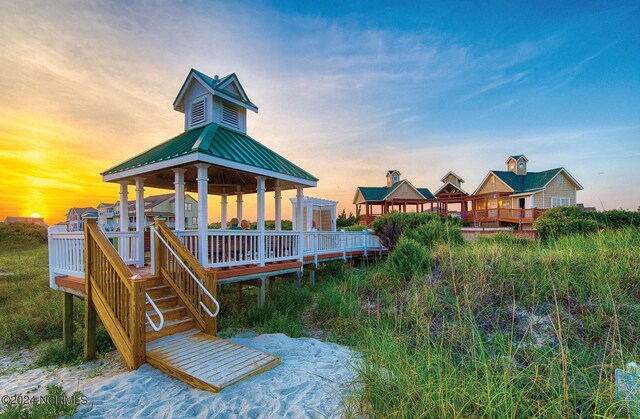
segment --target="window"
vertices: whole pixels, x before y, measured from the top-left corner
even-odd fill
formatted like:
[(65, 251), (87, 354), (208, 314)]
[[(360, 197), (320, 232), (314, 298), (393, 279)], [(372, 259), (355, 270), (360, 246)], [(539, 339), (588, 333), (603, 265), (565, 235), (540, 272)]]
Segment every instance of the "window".
[(558, 184), (562, 184), (566, 183), (564, 181), (564, 176), (561, 175), (557, 177), (557, 182)]
[(222, 122), (238, 129), (239, 125), (239, 119), (238, 110), (232, 105), (226, 102), (222, 102)]
[(192, 211), (192, 204), (190, 203), (185, 203), (185, 211)]
[(403, 185), (402, 188), (402, 192), (407, 192), (408, 190), (408, 189), (407, 185)]
[(202, 98), (191, 103), (190, 116), (190, 126), (192, 127), (206, 122), (206, 98)]
[(198, 217), (193, 217), (192, 219), (192, 223), (193, 225), (197, 225), (198, 219)]
[(525, 163), (523, 162), (519, 162), (518, 166), (520, 170), (521, 169), (524, 169), (525, 165)]
[(398, 176), (395, 176), (394, 174), (393, 179), (393, 183), (399, 182), (397, 181), (399, 180)]
[(569, 197), (552, 197), (551, 200), (551, 208), (566, 206), (570, 206), (571, 205), (571, 201)]

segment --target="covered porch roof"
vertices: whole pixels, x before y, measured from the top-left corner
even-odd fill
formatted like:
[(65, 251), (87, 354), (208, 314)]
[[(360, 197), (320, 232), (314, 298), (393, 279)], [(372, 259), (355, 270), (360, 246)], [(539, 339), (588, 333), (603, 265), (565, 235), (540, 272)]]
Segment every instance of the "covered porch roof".
[(247, 135), (211, 122), (210, 124), (187, 131), (109, 169), (102, 173), (103, 181), (110, 182), (132, 181), (137, 177), (144, 177), (145, 186), (166, 189), (174, 189), (175, 169), (184, 169), (185, 191), (197, 192), (197, 172), (196, 163), (208, 163), (208, 194), (219, 195), (238, 192), (249, 193), (256, 193), (256, 176), (266, 177), (266, 191), (275, 190), (276, 185), (283, 190), (296, 188), (296, 186), (315, 187), (318, 179), (309, 173)]

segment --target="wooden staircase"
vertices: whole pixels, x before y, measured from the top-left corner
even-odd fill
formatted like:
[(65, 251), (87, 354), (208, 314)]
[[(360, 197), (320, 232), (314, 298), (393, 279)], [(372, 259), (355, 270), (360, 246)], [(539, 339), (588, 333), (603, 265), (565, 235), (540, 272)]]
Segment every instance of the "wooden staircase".
[(216, 295), (216, 274), (205, 270), (173, 233), (159, 220), (152, 231), (155, 235), (155, 252), (152, 258), (157, 276), (142, 278), (132, 275), (131, 269), (122, 261), (115, 249), (96, 225), (95, 219), (85, 219), (85, 360), (95, 359), (95, 343), (96, 320), (99, 316), (128, 368), (133, 371), (145, 362), (181, 380), (203, 389), (216, 392), (243, 379), (253, 376), (279, 364), (280, 358), (214, 337), (217, 331), (216, 317), (219, 311)]

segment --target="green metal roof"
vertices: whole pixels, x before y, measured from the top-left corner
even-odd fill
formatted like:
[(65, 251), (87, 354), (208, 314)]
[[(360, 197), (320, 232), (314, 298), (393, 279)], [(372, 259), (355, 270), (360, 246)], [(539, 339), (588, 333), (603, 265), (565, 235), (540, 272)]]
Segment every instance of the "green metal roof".
[(128, 160), (103, 172), (102, 176), (112, 174), (175, 158), (197, 152), (234, 162), (272, 171), (306, 180), (317, 181), (315, 177), (247, 135), (234, 130), (228, 129), (213, 123), (187, 131)]
[(541, 172), (529, 172), (525, 175), (518, 175), (509, 171), (492, 171), (495, 175), (510, 187), (516, 193), (533, 191), (542, 188), (562, 170), (562, 167)]
[[(358, 189), (361, 193), (365, 201), (382, 201), (386, 199), (391, 192), (396, 189), (397, 186), (404, 181), (400, 181), (395, 183), (389, 187), (358, 187)], [(416, 188), (421, 195), (426, 199), (434, 199), (434, 197), (431, 193), (427, 188)]]
[(210, 88), (214, 90), (233, 97), (238, 100), (251, 106), (257, 108), (257, 106), (251, 102), (241, 86), (240, 87), (244, 94), (245, 94), (246, 100), (241, 97), (219, 87), (220, 86), (229, 79), (235, 77), (237, 81), (237, 77), (234, 72), (226, 76), (217, 80), (217, 81), (203, 73), (197, 70), (193, 69), (191, 71), (200, 77)]

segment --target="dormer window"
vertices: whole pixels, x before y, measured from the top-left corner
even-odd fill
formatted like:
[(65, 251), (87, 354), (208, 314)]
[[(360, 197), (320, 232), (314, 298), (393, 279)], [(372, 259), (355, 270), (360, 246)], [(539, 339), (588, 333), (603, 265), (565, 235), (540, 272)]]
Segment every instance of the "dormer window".
[(522, 169), (520, 170), (524, 169), (525, 165), (525, 163), (523, 162), (519, 162), (518, 165), (519, 169)]
[(393, 178), (393, 183), (399, 182), (397, 181), (399, 180), (398, 176), (394, 175)]
[(239, 116), (238, 111), (235, 106), (231, 105), (226, 102), (222, 102), (222, 122), (226, 124), (235, 128), (239, 128)]
[(191, 103), (190, 108), (190, 116), (189, 120), (190, 124), (190, 128), (192, 128), (202, 124), (206, 122), (207, 118), (206, 97), (195, 100)]

